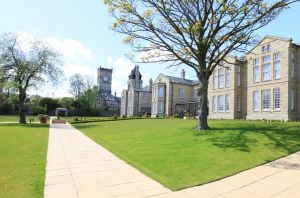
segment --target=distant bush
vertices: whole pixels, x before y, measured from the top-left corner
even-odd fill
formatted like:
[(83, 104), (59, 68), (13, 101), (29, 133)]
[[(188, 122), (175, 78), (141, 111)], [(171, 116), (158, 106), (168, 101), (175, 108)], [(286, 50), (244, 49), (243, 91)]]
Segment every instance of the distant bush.
[(146, 113), (144, 113), (143, 118), (147, 118), (148, 116), (148, 114)]
[(118, 119), (118, 115), (116, 114), (114, 114), (113, 119), (116, 120)]

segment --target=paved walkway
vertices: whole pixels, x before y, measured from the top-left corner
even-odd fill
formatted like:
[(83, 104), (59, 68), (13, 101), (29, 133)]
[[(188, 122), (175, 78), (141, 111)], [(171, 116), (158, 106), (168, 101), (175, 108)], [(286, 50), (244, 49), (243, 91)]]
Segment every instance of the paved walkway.
[(288, 156), (268, 164), (263, 165), (224, 179), (204, 185), (175, 192), (173, 192), (146, 176), (127, 164), (71, 126), (62, 124), (52, 124), (50, 128), (46, 178), (45, 187), (45, 197), (63, 198), (74, 197), (102, 198), (109, 197), (149, 197), (172, 198), (229, 197), (227, 198), (236, 197), (240, 198), (249, 197), (300, 197), (300, 152)]

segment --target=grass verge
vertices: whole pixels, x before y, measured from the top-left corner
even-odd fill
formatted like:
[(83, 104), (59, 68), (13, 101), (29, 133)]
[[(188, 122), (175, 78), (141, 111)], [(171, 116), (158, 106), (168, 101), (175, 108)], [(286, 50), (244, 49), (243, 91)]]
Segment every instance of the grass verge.
[(48, 140), (49, 125), (31, 124), (22, 125), (16, 124), (0, 124), (0, 193), (0, 197), (29, 197), (27, 198), (43, 197), (45, 175), (46, 159)]

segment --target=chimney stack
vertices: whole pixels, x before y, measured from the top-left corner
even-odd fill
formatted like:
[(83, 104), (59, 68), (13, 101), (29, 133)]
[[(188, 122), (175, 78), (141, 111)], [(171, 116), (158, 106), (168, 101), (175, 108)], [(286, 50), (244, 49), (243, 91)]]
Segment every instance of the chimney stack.
[(182, 69), (181, 74), (181, 78), (184, 79), (185, 79), (185, 71), (186, 70)]
[(150, 78), (149, 83), (149, 88), (151, 92), (152, 89), (153, 82), (152, 78)]
[(116, 99), (116, 93), (115, 91), (114, 96)]

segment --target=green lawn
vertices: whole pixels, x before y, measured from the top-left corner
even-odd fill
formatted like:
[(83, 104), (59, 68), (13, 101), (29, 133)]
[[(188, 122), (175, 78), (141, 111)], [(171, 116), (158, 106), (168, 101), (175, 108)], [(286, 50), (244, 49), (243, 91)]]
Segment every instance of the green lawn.
[[(4, 115), (0, 115), (0, 122), (18, 122), (19, 120), (19, 116)], [(33, 116), (34, 118), (34, 122), (39, 122), (39, 120), (37, 116)], [(26, 121), (29, 122), (30, 117), (33, 117), (31, 116), (26, 116)]]
[(0, 124), (0, 197), (14, 197), (19, 198), (24, 197), (28, 198), (43, 197), (44, 183), (45, 175), (46, 157), (48, 141), (48, 125), (32, 124), (23, 125), (15, 124)]
[(202, 184), (235, 174), (239, 172), (281, 157), (293, 152), (300, 150), (300, 123), (291, 122), (283, 123), (232, 121), (218, 120), (220, 121), (208, 121), (212, 130), (205, 132), (196, 132), (193, 130), (197, 121), (193, 120), (148, 120), (131, 120), (114, 122), (110, 122), (79, 124), (74, 125), (88, 136), (146, 174), (169, 188), (175, 190)]

